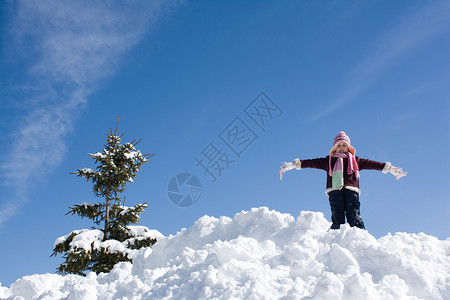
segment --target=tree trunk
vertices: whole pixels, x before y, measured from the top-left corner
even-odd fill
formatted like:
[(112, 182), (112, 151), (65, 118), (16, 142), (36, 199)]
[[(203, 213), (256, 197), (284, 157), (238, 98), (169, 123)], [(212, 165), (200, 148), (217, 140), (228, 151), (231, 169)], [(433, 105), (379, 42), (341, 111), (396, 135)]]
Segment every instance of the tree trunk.
[(106, 200), (105, 222), (104, 234), (103, 241), (106, 241), (108, 238), (109, 233), (108, 232), (109, 214), (109, 198), (107, 195)]

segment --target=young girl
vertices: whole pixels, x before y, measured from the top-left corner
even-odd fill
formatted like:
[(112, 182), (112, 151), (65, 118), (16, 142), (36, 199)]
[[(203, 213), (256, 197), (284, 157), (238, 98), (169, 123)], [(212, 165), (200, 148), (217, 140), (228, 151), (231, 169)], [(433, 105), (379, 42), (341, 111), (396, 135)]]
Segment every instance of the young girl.
[(359, 171), (364, 169), (379, 170), (386, 174), (389, 172), (395, 176), (397, 180), (407, 174), (400, 168), (393, 167), (389, 162), (383, 163), (361, 158), (355, 155), (355, 149), (351, 146), (350, 139), (343, 130), (335, 137), (333, 146), (330, 151), (329, 156), (322, 158), (310, 159), (302, 160), (296, 159), (291, 163), (283, 163), (280, 173), (280, 180), (283, 173), (294, 168), (298, 170), (305, 168), (312, 168), (325, 170), (327, 174), (326, 193), (329, 198), (331, 212), (332, 224), (331, 229), (339, 229), (341, 224), (345, 224), (345, 216), (350, 226), (365, 229), (363, 221), (360, 215), (359, 186)]

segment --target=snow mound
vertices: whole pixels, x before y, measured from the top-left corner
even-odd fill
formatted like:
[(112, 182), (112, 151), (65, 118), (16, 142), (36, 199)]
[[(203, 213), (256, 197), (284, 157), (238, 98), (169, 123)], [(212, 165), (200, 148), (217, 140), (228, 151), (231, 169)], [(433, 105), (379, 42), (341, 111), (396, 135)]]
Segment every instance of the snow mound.
[(232, 218), (203, 216), (190, 229), (182, 229), (177, 235), (160, 238), (153, 248), (142, 249), (134, 258), (134, 263), (118, 263), (108, 275), (91, 273), (86, 277), (71, 275), (64, 276), (49, 274), (26, 276), (18, 280), (8, 288), (0, 286), (0, 299), (222, 299), (432, 299), (450, 299), (450, 239), (442, 240), (422, 233), (418, 234), (397, 233), (393, 235), (389, 234), (377, 240), (366, 231), (344, 225), (340, 230), (326, 232), (330, 225), (320, 212), (301, 212), (298, 218), (262, 207), (238, 213)]

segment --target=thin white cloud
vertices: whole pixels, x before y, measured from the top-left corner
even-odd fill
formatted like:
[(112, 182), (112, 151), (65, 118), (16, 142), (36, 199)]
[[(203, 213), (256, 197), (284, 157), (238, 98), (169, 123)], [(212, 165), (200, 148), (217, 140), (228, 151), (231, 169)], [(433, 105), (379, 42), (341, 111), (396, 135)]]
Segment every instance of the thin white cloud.
[(148, 31), (155, 26), (165, 9), (170, 8), (162, 1), (126, 1), (122, 2), (78, 1), (61, 1), (57, 0), (35, 1), (30, 0), (11, 3), (9, 7), (12, 21), (9, 28), (14, 40), (2, 41), (11, 44), (21, 61), (26, 67), (27, 74), (22, 75), (30, 81), (22, 88), (27, 90), (28, 99), (16, 100), (27, 103), (22, 107), (27, 107), (23, 115), (17, 122), (17, 129), (11, 135), (10, 147), (0, 166), (3, 176), (3, 182), (15, 191), (15, 195), (3, 200), (0, 206), (0, 226), (17, 213), (20, 208), (27, 200), (27, 187), (61, 163), (65, 150), (64, 136), (72, 129), (73, 123), (86, 103), (89, 95), (100, 86), (101, 80), (113, 74), (118, 68), (126, 53), (140, 41)]
[(351, 101), (357, 98), (359, 94), (365, 90), (374, 80), (378, 76), (403, 55), (420, 46), (431, 38), (440, 35), (449, 31), (450, 27), (450, 1), (429, 1), (426, 5), (415, 11), (409, 14), (397, 23), (398, 24), (374, 41), (374, 48), (365, 58), (361, 60), (347, 76), (348, 79), (343, 89), (337, 95), (339, 96), (323, 110), (308, 120), (311, 122), (315, 121), (335, 111)]

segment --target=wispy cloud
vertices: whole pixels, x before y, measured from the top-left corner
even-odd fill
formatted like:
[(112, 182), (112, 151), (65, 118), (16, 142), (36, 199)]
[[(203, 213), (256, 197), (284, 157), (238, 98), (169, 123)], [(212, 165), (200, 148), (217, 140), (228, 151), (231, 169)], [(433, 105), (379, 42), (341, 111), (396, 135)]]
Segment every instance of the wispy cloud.
[(121, 2), (79, 1), (60, 1), (56, 0), (34, 1), (30, 0), (11, 3), (9, 9), (11, 16), (10, 33), (14, 40), (2, 41), (9, 43), (25, 66), (27, 85), (21, 86), (27, 90), (28, 98), (19, 100), (26, 103), (24, 113), (17, 122), (17, 130), (11, 134), (12, 144), (1, 163), (4, 184), (9, 185), (16, 192), (9, 199), (2, 199), (0, 206), (0, 226), (15, 214), (27, 200), (27, 187), (38, 178), (47, 174), (56, 166), (61, 163), (65, 150), (64, 136), (72, 129), (73, 123), (83, 108), (90, 94), (100, 86), (101, 80), (108, 77), (118, 70), (125, 54), (141, 40), (157, 23), (162, 14), (170, 7), (163, 1), (125, 1)]
[(326, 109), (313, 116), (309, 121), (313, 122), (333, 112), (358, 97), (374, 80), (378, 76), (396, 61), (399, 57), (420, 46), (431, 38), (442, 34), (449, 31), (450, 27), (450, 1), (429, 1), (426, 5), (402, 18), (392, 29), (386, 32), (374, 41), (374, 46), (372, 51), (363, 59), (348, 73), (346, 83), (342, 90), (337, 93), (337, 97), (332, 103), (328, 104)]

